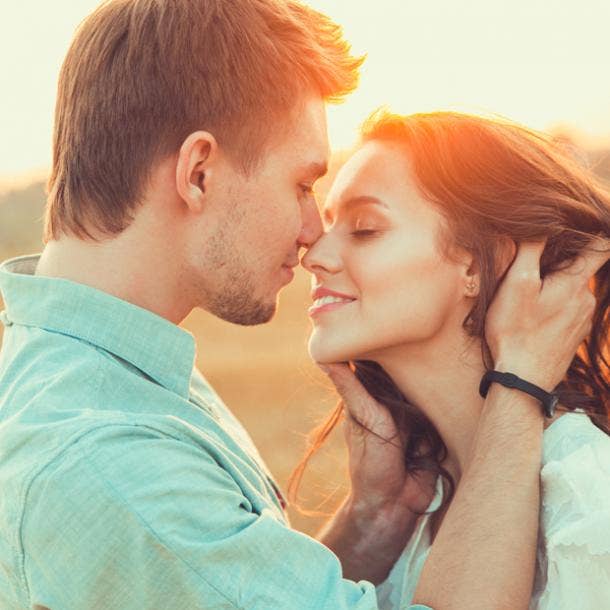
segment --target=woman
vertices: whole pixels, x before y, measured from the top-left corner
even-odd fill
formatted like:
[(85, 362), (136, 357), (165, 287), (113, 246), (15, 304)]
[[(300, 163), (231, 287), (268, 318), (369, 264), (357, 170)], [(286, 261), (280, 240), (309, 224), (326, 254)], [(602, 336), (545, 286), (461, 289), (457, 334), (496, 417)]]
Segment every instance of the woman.
[[(436, 113), (402, 117), (385, 113), (373, 117), (364, 127), (362, 145), (339, 172), (324, 209), (327, 232), (304, 257), (304, 265), (314, 276), (316, 300), (310, 310), (313, 326), (309, 352), (318, 363), (353, 361), (358, 379), (391, 413), (404, 448), (407, 469), (437, 473), (436, 494), (392, 573), (379, 590), (386, 607), (397, 607), (398, 598), (411, 599), (422, 565), (461, 476), (484, 401), (478, 386), (485, 371), (493, 368), (484, 333), (485, 314), (520, 242), (547, 240), (541, 259), (541, 278), (565, 267), (587, 249), (605, 247), (610, 236), (610, 195), (558, 145), (540, 135), (509, 123), (453, 113)], [(598, 301), (591, 331), (559, 387), (560, 405), (544, 432), (541, 522), (536, 579), (530, 608), (560, 610), (610, 608), (610, 473), (608, 332), (610, 292), (610, 264), (606, 263), (597, 273), (592, 288)]]

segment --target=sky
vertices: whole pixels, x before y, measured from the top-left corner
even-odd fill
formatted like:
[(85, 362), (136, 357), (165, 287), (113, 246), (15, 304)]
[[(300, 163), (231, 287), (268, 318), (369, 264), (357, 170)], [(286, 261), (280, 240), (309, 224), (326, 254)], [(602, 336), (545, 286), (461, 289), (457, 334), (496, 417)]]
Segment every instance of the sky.
[[(360, 87), (343, 105), (329, 108), (329, 133), (333, 149), (346, 148), (353, 142), (359, 123), (374, 109), (384, 104), (401, 113), (449, 109), (505, 116), (540, 130), (566, 126), (580, 134), (588, 144), (610, 142), (610, 78), (607, 71), (610, 58), (610, 2), (604, 0), (404, 0), (308, 0), (309, 4), (341, 22), (356, 54), (367, 54)], [(4, 2), (0, 12), (0, 82), (3, 92), (0, 98), (0, 185), (45, 173), (51, 162), (51, 138), (55, 92), (60, 67), (76, 25), (98, 5), (98, 0), (32, 0), (28, 2)]]

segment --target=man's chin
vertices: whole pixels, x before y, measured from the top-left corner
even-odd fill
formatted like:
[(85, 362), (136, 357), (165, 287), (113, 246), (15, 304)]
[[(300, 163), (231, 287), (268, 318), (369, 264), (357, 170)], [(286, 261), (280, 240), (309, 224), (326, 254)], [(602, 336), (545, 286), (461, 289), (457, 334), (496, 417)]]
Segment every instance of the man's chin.
[(265, 324), (271, 321), (275, 315), (277, 307), (275, 306), (262, 310), (260, 310), (254, 315), (237, 320), (234, 323), (245, 326), (253, 326), (258, 325)]
[(228, 322), (239, 325), (246, 326), (252, 326), (264, 324), (270, 322), (273, 318), (277, 309), (277, 303), (244, 303), (244, 307), (214, 312), (210, 312)]

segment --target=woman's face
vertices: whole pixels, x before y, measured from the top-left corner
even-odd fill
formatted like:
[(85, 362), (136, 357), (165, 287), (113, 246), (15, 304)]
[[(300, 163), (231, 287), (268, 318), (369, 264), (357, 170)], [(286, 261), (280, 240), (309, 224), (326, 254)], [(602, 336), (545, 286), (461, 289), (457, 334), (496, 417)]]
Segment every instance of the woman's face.
[(323, 212), (326, 232), (304, 256), (303, 264), (313, 275), (312, 282), (314, 305), (309, 309), (313, 325), (308, 349), (314, 360), (323, 363), (361, 359), (379, 360), (385, 352), (398, 346), (412, 345), (422, 347), (433, 343), (442, 345), (445, 334), (460, 332), (462, 321), (469, 308), (466, 297), (466, 286), (472, 279), (469, 273), (471, 258), (465, 253), (448, 261), (442, 253), (440, 236), (443, 219), (439, 212), (419, 194), (412, 179), (408, 159), (404, 151), (391, 144), (373, 141), (364, 144), (342, 167), (329, 193)]

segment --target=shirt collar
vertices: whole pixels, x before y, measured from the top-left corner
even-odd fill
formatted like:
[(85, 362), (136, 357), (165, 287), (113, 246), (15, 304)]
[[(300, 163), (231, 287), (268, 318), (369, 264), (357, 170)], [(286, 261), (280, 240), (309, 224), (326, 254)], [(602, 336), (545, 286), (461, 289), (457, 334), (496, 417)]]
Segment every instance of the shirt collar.
[(2, 318), (6, 325), (16, 324), (37, 327), (53, 332), (62, 333), (93, 344), (129, 362), (168, 390), (188, 398), (191, 376), (194, 364), (196, 350), (194, 338), (189, 332), (150, 311), (91, 287), (64, 279), (34, 275), (40, 254), (9, 259), (0, 265), (0, 287), (6, 308)]

